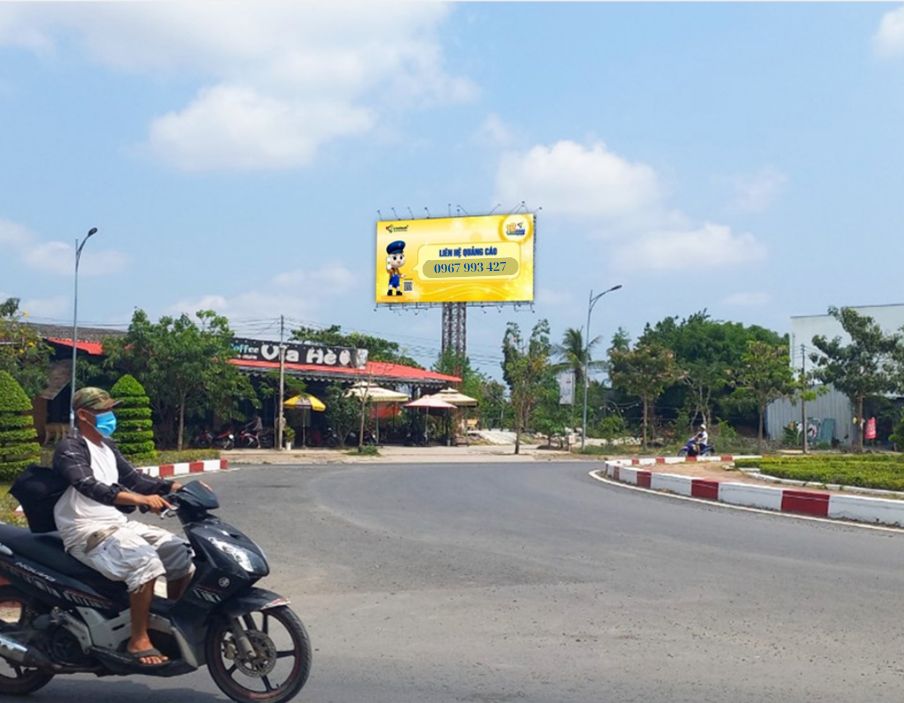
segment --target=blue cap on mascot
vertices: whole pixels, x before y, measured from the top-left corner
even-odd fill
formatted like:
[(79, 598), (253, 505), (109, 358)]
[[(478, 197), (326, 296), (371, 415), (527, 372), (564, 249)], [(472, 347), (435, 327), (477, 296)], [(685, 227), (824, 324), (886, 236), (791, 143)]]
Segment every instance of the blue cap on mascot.
[(405, 242), (401, 240), (397, 240), (390, 243), (386, 248), (387, 254), (403, 253), (405, 246)]

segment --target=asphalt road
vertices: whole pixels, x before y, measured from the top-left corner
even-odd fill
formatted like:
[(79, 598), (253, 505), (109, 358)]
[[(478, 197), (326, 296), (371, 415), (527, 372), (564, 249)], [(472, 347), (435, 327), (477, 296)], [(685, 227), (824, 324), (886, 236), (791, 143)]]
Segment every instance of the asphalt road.
[[(904, 698), (904, 535), (732, 510), (632, 492), (589, 479), (587, 462), (519, 464), (367, 465), (250, 468), (208, 478), (221, 497), (223, 518), (243, 528), (265, 547), (275, 573), (262, 584), (289, 596), (309, 630), (316, 651), (311, 679), (297, 700), (315, 703), (558, 703), (793, 702), (898, 703)], [(108, 698), (123, 703), (226, 701), (202, 671), (177, 679), (57, 679), (32, 700), (80, 703)]]

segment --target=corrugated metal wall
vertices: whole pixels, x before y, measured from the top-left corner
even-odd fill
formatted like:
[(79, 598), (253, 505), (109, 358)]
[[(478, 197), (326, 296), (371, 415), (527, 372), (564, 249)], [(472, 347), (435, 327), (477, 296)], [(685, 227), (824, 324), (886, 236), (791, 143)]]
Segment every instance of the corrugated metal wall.
[[(836, 390), (832, 389), (815, 399), (806, 403), (806, 411), (808, 422), (812, 420), (821, 421), (827, 418), (835, 419), (835, 437), (843, 444), (851, 444), (852, 439), (851, 435), (853, 415), (848, 397)], [(793, 405), (790, 400), (784, 398), (773, 402), (767, 407), (766, 422), (766, 430), (770, 439), (779, 440), (783, 437), (783, 429), (791, 422), (801, 422), (801, 407), (799, 403)]]

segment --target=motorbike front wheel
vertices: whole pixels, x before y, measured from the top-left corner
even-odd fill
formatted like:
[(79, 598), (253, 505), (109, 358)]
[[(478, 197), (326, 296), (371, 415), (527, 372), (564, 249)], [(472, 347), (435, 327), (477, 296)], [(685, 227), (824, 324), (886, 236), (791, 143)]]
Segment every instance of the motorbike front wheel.
[[(211, 677), (222, 692), (238, 703), (284, 703), (292, 699), (306, 683), (311, 667), (311, 648), (309, 638), (302, 622), (288, 606), (280, 606), (266, 610), (254, 612), (235, 619), (225, 619), (213, 625), (208, 633), (206, 657)], [(242, 654), (236, 632), (244, 633), (254, 651), (249, 654)]]
[[(26, 695), (36, 691), (44, 686), (53, 678), (52, 674), (0, 659), (0, 695)], [(27, 629), (33, 619), (38, 613), (30, 599), (12, 586), (0, 586), (0, 631)]]

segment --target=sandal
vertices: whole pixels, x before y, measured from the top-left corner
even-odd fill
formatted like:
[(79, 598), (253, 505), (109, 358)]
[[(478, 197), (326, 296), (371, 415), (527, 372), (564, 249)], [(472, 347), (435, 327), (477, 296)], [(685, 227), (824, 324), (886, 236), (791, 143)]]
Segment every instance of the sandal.
[[(151, 648), (135, 652), (129, 651), (128, 649), (124, 650), (124, 654), (134, 660), (134, 663), (142, 667), (153, 668), (163, 666), (170, 663), (169, 658), (162, 654), (158, 649), (151, 647)], [(147, 663), (141, 660), (150, 657), (160, 657), (163, 661), (155, 663)]]

